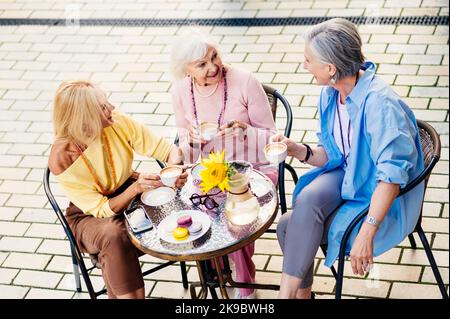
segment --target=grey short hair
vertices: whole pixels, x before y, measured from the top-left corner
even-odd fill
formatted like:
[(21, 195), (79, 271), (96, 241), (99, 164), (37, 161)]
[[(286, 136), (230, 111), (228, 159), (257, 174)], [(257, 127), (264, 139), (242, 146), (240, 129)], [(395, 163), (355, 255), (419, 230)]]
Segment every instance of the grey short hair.
[(336, 81), (348, 76), (355, 75), (365, 60), (365, 58), (361, 50), (362, 44), (361, 38), (355, 25), (351, 22), (345, 19), (339, 18), (334, 18), (313, 26), (305, 35), (305, 41), (320, 60), (323, 63), (333, 64), (336, 68), (336, 74), (331, 78)]
[(219, 51), (217, 43), (209, 36), (197, 29), (191, 28), (184, 34), (180, 35), (172, 46), (170, 67), (173, 78), (177, 80), (186, 77), (186, 67), (188, 64), (205, 56), (209, 47), (212, 47)]

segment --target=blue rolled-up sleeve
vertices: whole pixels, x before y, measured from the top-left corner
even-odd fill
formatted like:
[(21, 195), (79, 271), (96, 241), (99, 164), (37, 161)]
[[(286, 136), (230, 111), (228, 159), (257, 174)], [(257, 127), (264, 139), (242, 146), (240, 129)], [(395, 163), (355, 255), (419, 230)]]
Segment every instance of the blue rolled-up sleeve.
[(371, 158), (376, 166), (376, 180), (388, 183), (398, 184), (402, 187), (406, 186), (410, 179), (410, 174), (416, 163), (418, 154), (415, 144), (415, 126), (401, 107), (389, 99), (379, 100), (377, 104), (369, 107), (370, 111), (366, 113), (366, 126), (368, 138), (370, 145)]

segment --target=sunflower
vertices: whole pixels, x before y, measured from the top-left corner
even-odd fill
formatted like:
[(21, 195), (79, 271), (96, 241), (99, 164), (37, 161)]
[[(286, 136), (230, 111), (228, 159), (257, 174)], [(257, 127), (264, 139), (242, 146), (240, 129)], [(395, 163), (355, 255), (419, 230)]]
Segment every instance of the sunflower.
[(208, 158), (202, 159), (201, 164), (204, 168), (200, 173), (200, 176), (202, 181), (200, 185), (202, 187), (202, 191), (206, 193), (215, 187), (219, 187), (222, 191), (229, 190), (229, 166), (225, 159), (225, 153), (223, 150), (222, 153), (217, 153), (211, 152)]

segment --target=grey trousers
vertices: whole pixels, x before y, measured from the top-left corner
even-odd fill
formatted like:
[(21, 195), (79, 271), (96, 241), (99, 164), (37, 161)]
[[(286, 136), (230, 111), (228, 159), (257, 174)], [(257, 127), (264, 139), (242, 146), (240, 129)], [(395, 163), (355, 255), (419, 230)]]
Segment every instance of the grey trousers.
[(320, 245), (327, 243), (327, 234), (333, 218), (335, 209), (343, 202), (341, 195), (341, 188), (344, 175), (344, 171), (340, 168), (321, 175), (315, 179), (301, 191), (297, 198), (292, 212), (287, 213), (281, 216), (277, 226), (277, 237), (284, 256), (283, 263), (283, 273), (302, 279), (299, 288), (306, 288), (311, 286), (313, 282), (314, 258)]

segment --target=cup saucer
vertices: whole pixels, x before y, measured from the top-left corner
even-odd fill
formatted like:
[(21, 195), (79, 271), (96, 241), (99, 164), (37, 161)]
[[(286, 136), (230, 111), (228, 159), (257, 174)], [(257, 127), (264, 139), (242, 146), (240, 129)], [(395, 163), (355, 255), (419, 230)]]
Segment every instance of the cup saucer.
[(149, 206), (160, 206), (168, 203), (174, 199), (176, 194), (175, 190), (169, 187), (158, 187), (160, 188), (153, 189), (142, 193), (141, 197), (141, 201), (145, 204)]

